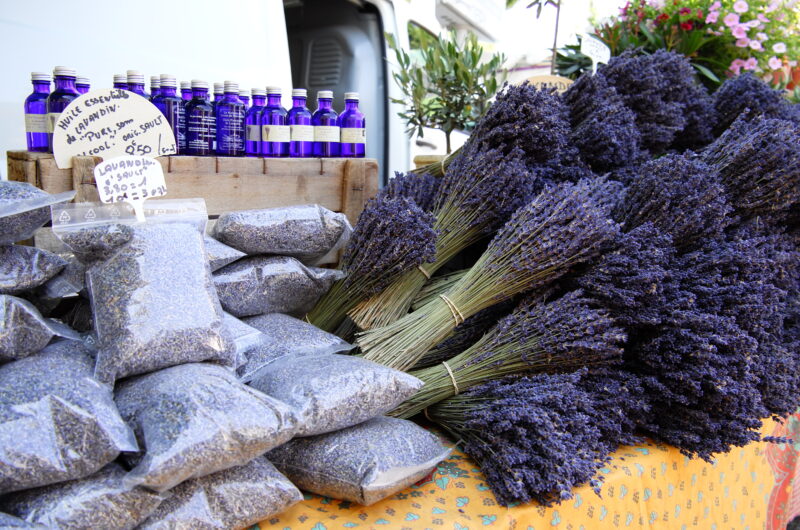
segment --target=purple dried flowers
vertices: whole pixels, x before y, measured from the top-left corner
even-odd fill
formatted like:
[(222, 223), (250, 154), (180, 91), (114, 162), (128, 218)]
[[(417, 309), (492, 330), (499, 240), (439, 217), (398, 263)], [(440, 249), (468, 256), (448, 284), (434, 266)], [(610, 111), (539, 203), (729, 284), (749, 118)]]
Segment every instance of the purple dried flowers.
[(434, 176), (428, 173), (407, 173), (395, 172), (394, 178), (390, 179), (387, 185), (379, 192), (379, 197), (385, 197), (396, 198), (401, 197), (409, 199), (416, 203), (421, 209), (427, 212), (432, 210), (440, 182), (440, 178)]
[(749, 72), (726, 80), (713, 95), (714, 105), (718, 120), (715, 131), (718, 136), (736, 121), (738, 117), (748, 109), (755, 115), (762, 115), (768, 118), (776, 118), (785, 117), (791, 110), (780, 90), (773, 89), (763, 81)]

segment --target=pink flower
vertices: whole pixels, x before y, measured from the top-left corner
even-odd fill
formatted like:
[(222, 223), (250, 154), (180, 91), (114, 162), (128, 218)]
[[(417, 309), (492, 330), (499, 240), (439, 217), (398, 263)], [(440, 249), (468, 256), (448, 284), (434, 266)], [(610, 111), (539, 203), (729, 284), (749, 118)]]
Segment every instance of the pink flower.
[(721, 3), (720, 1), (716, 1), (710, 6), (710, 10), (715, 11), (720, 9), (721, 7)]
[(764, 49), (760, 41), (756, 40), (751, 40), (749, 43), (749, 47), (754, 50), (759, 51), (763, 51)]
[(787, 50), (786, 44), (782, 42), (778, 42), (778, 43), (773, 44), (772, 48), (773, 52), (781, 54), (786, 52)]
[(738, 39), (735, 44), (737, 47), (744, 48), (748, 47), (750, 43), (749, 39), (745, 37), (746, 38)]
[(732, 34), (735, 38), (740, 39), (746, 39), (747, 37), (747, 30), (746, 26), (740, 25), (736, 25), (732, 30)]
[(692, 13), (692, 9), (686, 7), (679, 9), (679, 14), (684, 16)]
[(739, 16), (733, 13), (729, 13), (731, 14), (726, 15), (723, 20), (724, 24), (729, 27), (733, 27), (739, 25)]
[(775, 70), (782, 68), (782, 61), (776, 57), (774, 56), (769, 59), (768, 64), (770, 68), (770, 69)]
[(751, 57), (744, 61), (743, 68), (746, 70), (756, 70), (757, 68), (757, 62), (756, 58), (752, 57)]
[(768, 40), (768, 36), (765, 33), (761, 32), (759, 33), (757, 33), (756, 38), (761, 42)]
[(779, 6), (777, 2), (772, 2), (765, 8), (765, 12), (767, 13), (772, 12), (778, 9)]
[(793, 68), (797, 66), (798, 64), (799, 63), (795, 60), (790, 60), (792, 61), (788, 61), (788, 66), (792, 67)]
[(738, 13), (743, 13), (747, 12), (749, 8), (748, 3), (744, 0), (738, 0), (734, 3), (733, 7), (734, 11)]
[(713, 24), (717, 22), (718, 20), (719, 15), (719, 11), (711, 11), (707, 16), (705, 22), (707, 24)]
[(770, 19), (766, 17), (766, 16), (760, 13), (757, 16), (758, 20), (763, 23), (767, 23), (770, 22)]
[(760, 22), (756, 20), (751, 20), (751, 21), (741, 24), (751, 28), (757, 28), (759, 25), (760, 27)]
[(738, 58), (733, 60), (729, 68), (735, 75), (738, 75), (744, 65), (744, 61)]

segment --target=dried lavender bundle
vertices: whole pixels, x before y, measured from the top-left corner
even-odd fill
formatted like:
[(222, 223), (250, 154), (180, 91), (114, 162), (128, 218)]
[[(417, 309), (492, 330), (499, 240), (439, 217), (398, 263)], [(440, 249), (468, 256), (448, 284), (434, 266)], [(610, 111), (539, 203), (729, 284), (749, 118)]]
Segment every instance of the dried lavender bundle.
[(246, 256), (245, 253), (224, 244), (209, 236), (205, 236), (204, 240), (207, 259), (211, 270), (213, 272), (233, 262)]
[(44, 318), (36, 308), (28, 301), (8, 295), (0, 295), (0, 363), (26, 357), (43, 349), (54, 336), (77, 339), (78, 335), (58, 322)]
[(407, 173), (395, 172), (394, 178), (390, 179), (387, 185), (379, 192), (378, 197), (387, 198), (405, 198), (412, 201), (425, 212), (429, 212), (433, 210), (434, 205), (441, 179), (428, 173), (417, 173), (411, 172)]
[(348, 312), (363, 300), (381, 291), (405, 272), (435, 259), (436, 251), (436, 233), (433, 227), (435, 220), (434, 216), (424, 211), (411, 200), (403, 197), (387, 197), (370, 200), (361, 214), (341, 259), (340, 268), (346, 276), (334, 284), (307, 315), (308, 321), (326, 331), (334, 331), (346, 317)]
[(33, 247), (20, 245), (0, 246), (0, 294), (19, 294), (39, 287), (58, 274), (68, 264), (65, 260), (57, 255), (44, 250)]
[(468, 271), (468, 269), (462, 269), (446, 274), (434, 277), (419, 291), (412, 304), (411, 309), (415, 310), (423, 306), (427, 303), (436, 298), (441, 294), (444, 294), (464, 276)]
[(744, 113), (749, 109), (752, 114), (762, 116), (766, 118), (788, 118), (787, 114), (791, 113), (788, 103), (783, 96), (783, 92), (773, 88), (750, 72), (727, 79), (713, 94), (713, 101), (718, 120), (715, 129), (716, 135), (720, 135), (727, 129)]
[(593, 303), (579, 291), (573, 291), (550, 303), (542, 303), (538, 294), (525, 298), (512, 312), (467, 350), (442, 364), (409, 373), (426, 383), (421, 390), (391, 412), (393, 416), (409, 418), (436, 403), (486, 381), (522, 372), (571, 372), (586, 366), (613, 364), (621, 361), (622, 349), (626, 336), (623, 330), (617, 326), (607, 312), (592, 308)]

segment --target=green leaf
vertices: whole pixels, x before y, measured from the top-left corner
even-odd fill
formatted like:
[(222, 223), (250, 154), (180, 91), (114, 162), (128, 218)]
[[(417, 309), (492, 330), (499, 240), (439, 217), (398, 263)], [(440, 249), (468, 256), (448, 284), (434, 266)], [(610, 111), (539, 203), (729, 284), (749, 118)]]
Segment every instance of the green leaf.
[(692, 66), (696, 69), (703, 75), (716, 83), (720, 83), (720, 80), (711, 70), (700, 64), (692, 62)]

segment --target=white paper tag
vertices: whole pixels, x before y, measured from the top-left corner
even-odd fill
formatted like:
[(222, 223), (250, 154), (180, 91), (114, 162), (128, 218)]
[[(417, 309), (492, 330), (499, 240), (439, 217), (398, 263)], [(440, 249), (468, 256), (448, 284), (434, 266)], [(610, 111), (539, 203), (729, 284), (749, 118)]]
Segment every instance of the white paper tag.
[(46, 132), (50, 133), (54, 132), (55, 123), (61, 115), (59, 111), (54, 113), (47, 113), (47, 130)]
[(27, 133), (48, 133), (48, 122), (46, 114), (25, 114), (25, 128)]
[(310, 125), (290, 125), (291, 133), (291, 141), (310, 142), (314, 142), (314, 127)]
[(341, 127), (341, 143), (365, 144), (366, 141), (365, 128), (349, 128)]
[(289, 126), (283, 125), (276, 125), (268, 124), (262, 126), (262, 141), (275, 142), (290, 142), (290, 131)]
[(337, 126), (314, 126), (314, 142), (340, 142), (340, 128)]
[(251, 124), (246, 126), (247, 127), (246, 134), (246, 141), (252, 141), (261, 142), (261, 126)]
[(178, 153), (175, 136), (166, 118), (157, 107), (141, 96), (125, 90), (115, 89), (102, 89), (89, 92), (73, 100), (54, 123), (53, 148), (57, 166), (62, 169), (71, 167), (73, 156), (99, 156), (106, 159), (124, 155), (131, 155), (155, 157)]
[(581, 53), (589, 57), (592, 61), (592, 65), (593, 73), (596, 73), (598, 63), (606, 63), (610, 60), (611, 54), (609, 47), (599, 39), (591, 35), (583, 34), (581, 41)]
[(106, 203), (126, 202), (132, 205), (139, 221), (144, 221), (143, 201), (149, 198), (165, 195), (167, 190), (162, 165), (157, 161), (149, 157), (124, 155), (110, 159), (99, 164), (95, 167), (94, 172), (97, 187), (101, 202)]

